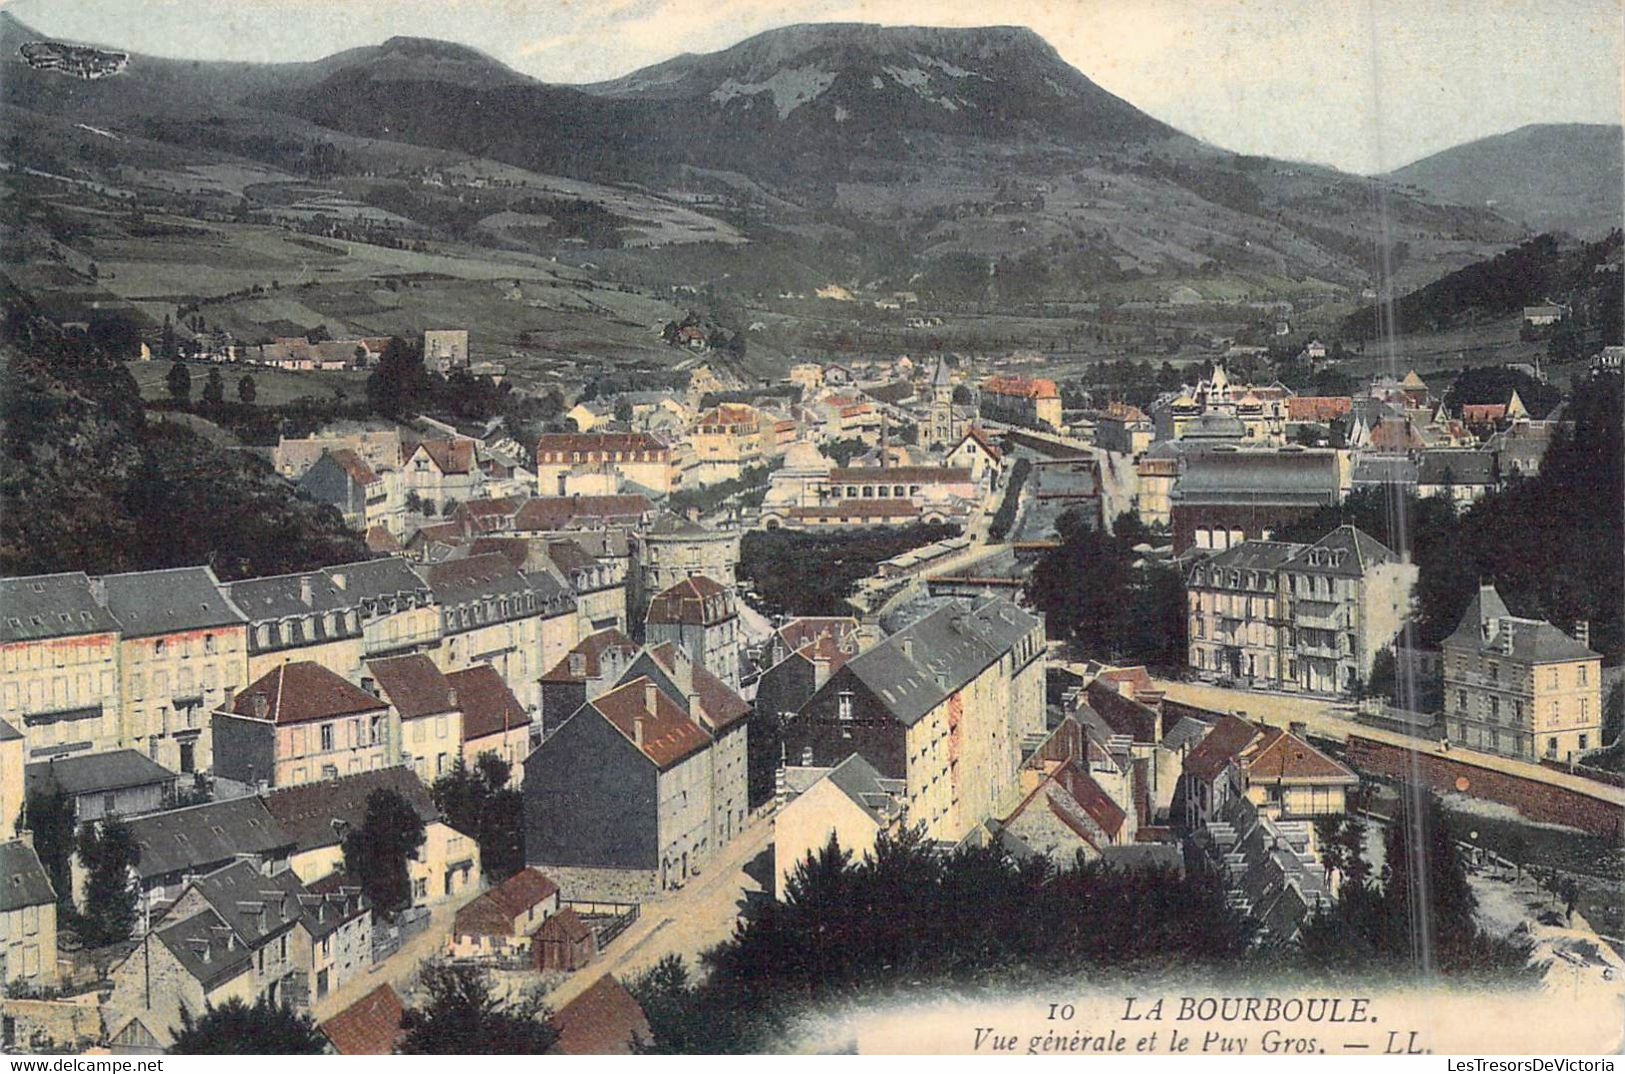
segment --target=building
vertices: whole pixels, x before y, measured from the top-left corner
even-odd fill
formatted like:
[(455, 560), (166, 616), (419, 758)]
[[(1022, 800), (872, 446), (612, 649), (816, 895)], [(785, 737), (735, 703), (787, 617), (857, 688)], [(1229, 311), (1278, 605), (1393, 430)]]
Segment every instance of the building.
[(1043, 620), (1005, 601), (994, 599), (975, 604), (951, 599), (843, 664), (799, 711), (784, 729), (785, 757), (802, 767), (833, 767), (854, 752), (862, 753), (884, 778), (903, 780), (908, 824), (924, 824), (931, 838), (956, 841), (996, 812), (1015, 785), (1024, 739), (1043, 733), (1045, 722), (1043, 654), (1045, 641)]
[(27, 748), (23, 735), (7, 722), (0, 718), (0, 843), (11, 841), (16, 835), (25, 800), (25, 759)]
[(451, 771), (462, 754), (464, 716), (461, 700), (448, 679), (427, 655), (418, 654), (368, 661), (362, 681), (362, 689), (388, 703), (390, 711), (386, 726), (400, 735), (385, 764), (406, 764), (426, 784)]
[(776, 453), (775, 423), (771, 416), (756, 407), (740, 403), (722, 403), (703, 412), (696, 418), (686, 437), (686, 443), (693, 457), (693, 466), (683, 483), (703, 485), (738, 479), (747, 468), (765, 465)]
[(651, 645), (669, 641), (684, 650), (693, 661), (736, 691), (740, 688), (740, 622), (734, 592), (702, 575), (684, 579), (656, 595), (650, 602), (645, 625), (645, 637)]
[[(247, 617), (247, 681), (255, 681), (288, 662), (314, 662), (346, 680), (359, 681), (365, 649), (361, 609), (345, 585), (337, 584), (322, 571), (237, 581), (225, 587), (232, 601)], [(339, 581), (347, 581), (347, 575), (340, 571)]]
[(1142, 522), (1147, 526), (1165, 528), (1172, 523), (1172, 493), (1180, 472), (1180, 449), (1173, 441), (1158, 441), (1147, 449), (1136, 461), (1137, 485), (1135, 508)]
[(570, 539), (546, 541), (545, 550), (547, 561), (565, 580), (575, 600), (581, 636), (609, 629), (627, 630), (627, 571), (625, 563), (615, 558), (595, 556), (578, 541)]
[(955, 387), (945, 358), (939, 357), (934, 367), (930, 381), (930, 395), (929, 408), (922, 439), (926, 447), (940, 452), (949, 450), (967, 434), (969, 424), (954, 405)]
[(563, 1055), (608, 1055), (633, 1054), (637, 1045), (652, 1042), (653, 1036), (643, 1010), (615, 977), (606, 974), (554, 1014), (552, 1021), (559, 1034), (556, 1049)]
[(346, 447), (324, 452), (299, 479), (296, 486), (300, 493), (319, 503), (335, 508), (351, 528), (365, 533), (377, 525), (396, 536), (404, 529), (404, 498), (392, 492), (391, 485), (399, 486), (399, 471), (382, 474), (375, 471), (354, 451)]
[(967, 470), (975, 483), (987, 493), (1000, 487), (1004, 470), (1004, 455), (991, 441), (986, 433), (979, 428), (973, 427), (943, 456), (942, 463), (945, 468)]
[(0, 579), (0, 715), (24, 737), (27, 760), (114, 749), (122, 745), (119, 624), (97, 597), (90, 580), (82, 571), (52, 575)]
[(1588, 647), (1589, 625), (1582, 624), (1575, 638), (1544, 621), (1513, 616), (1493, 585), (1482, 585), (1454, 632), (1443, 641), (1444, 729), (1449, 741), (1469, 748), (1532, 760), (1542, 758), (1571, 761), (1601, 745), (1601, 656)]
[(650, 524), (636, 531), (632, 549), (635, 566), (631, 617), (640, 622), (652, 596), (690, 577), (702, 575), (730, 590), (737, 585), (736, 571), (740, 556), (741, 531), (731, 528), (712, 529), (670, 513), (662, 513)]
[(1417, 461), (1416, 494), (1420, 497), (1442, 496), (1450, 500), (1459, 511), (1500, 487), (1501, 478), (1498, 454), (1491, 450), (1465, 449), (1435, 449), (1422, 452)]
[(587, 636), (540, 679), (541, 738), (549, 735), (591, 698), (599, 695), (621, 680), (623, 674), (641, 648), (618, 630), (606, 630)]
[(537, 972), (557, 972), (570, 973), (585, 967), (597, 954), (596, 933), (573, 908), (566, 907), (546, 919), (531, 935), (531, 958)]
[(1569, 306), (1557, 303), (1548, 302), (1540, 304), (1523, 307), (1523, 321), (1526, 326), (1543, 327), (1557, 324), (1569, 315)]
[[(626, 486), (636, 486), (634, 491), (663, 497), (675, 490), (679, 481), (671, 444), (649, 433), (547, 433), (539, 438), (536, 453), (537, 492), (541, 496), (568, 496), (574, 493), (613, 495)], [(609, 474), (608, 484), (591, 479), (594, 474)]]
[(1347, 487), (1348, 461), (1347, 452), (1289, 447), (1273, 450), (1237, 450), (1220, 448), (1186, 454), (1170, 495), (1170, 513), (1176, 555), (1191, 549), (1220, 550), (1245, 540), (1268, 539), (1275, 528), (1341, 501)]
[(407, 456), (402, 468), (403, 498), (409, 502), (414, 498), (435, 514), (443, 515), (456, 504), (477, 498), (483, 494), (486, 478), (480, 468), (476, 443), (468, 439), (425, 439), (417, 444)]
[(1104, 450), (1137, 458), (1150, 447), (1155, 435), (1155, 428), (1150, 418), (1136, 406), (1122, 402), (1113, 402), (1095, 415), (1095, 445)]
[(339, 1055), (391, 1055), (399, 1046), (406, 1033), (401, 1024), (405, 1008), (395, 990), (387, 983), (379, 986), (336, 1015), (324, 1022), (319, 1027)]
[(526, 867), (457, 910), (447, 945), (448, 954), (456, 958), (524, 959), (530, 955), (532, 933), (561, 909), (559, 886), (535, 867)]
[(399, 732), (387, 703), (312, 662), (296, 662), (275, 667), (238, 694), (230, 704), (214, 711), (215, 775), (251, 786), (262, 783), (275, 788), (378, 770), (396, 764), (401, 752)]
[(980, 393), (980, 412), (985, 417), (1018, 425), (1059, 430), (1062, 426), (1062, 403), (1059, 391), (1054, 381), (1050, 379), (1000, 375), (989, 378), (982, 383)]
[(691, 659), (684, 650), (669, 642), (651, 645), (622, 676), (624, 681), (643, 674), (656, 683), (673, 701), (686, 706), (691, 719), (712, 737), (711, 760), (712, 842), (719, 848), (726, 845), (744, 829), (748, 806), (748, 720), (752, 708), (730, 686)]
[(462, 734), (461, 755), (466, 765), (473, 766), (482, 754), (493, 754), (509, 765), (511, 782), (517, 785), (523, 775), (523, 760), (530, 750), (533, 722), (529, 712), (494, 668), (482, 664), (451, 673), (446, 676), (453, 697), (462, 712)]
[(0, 983), (7, 986), (20, 982), (34, 988), (54, 986), (57, 980), (57, 896), (29, 837), (0, 842), (0, 908)]
[[(132, 837), (142, 856), (134, 869), (145, 913), (158, 916), (176, 900), (192, 880), (241, 860), (251, 861), (266, 876), (287, 869), (296, 846), (294, 838), (283, 831), (260, 797), (247, 796), (219, 800), (146, 815), (129, 820)], [(75, 863), (75, 886), (79, 888), (79, 865)]]
[(880, 832), (895, 830), (904, 823), (905, 781), (885, 778), (860, 753), (853, 753), (831, 768), (785, 768), (785, 795), (774, 815), (775, 896), (782, 901), (797, 870), (810, 856), (816, 858), (832, 839), (857, 862), (873, 851)]
[(103, 753), (55, 758), (26, 765), (25, 779), (28, 796), (60, 793), (69, 801), (75, 822), (89, 821), (112, 815), (128, 818), (162, 810), (176, 790), (176, 775), (137, 751), (125, 749)]
[(528, 863), (542, 868), (576, 897), (634, 902), (688, 883), (712, 853), (711, 736), (652, 679), (640, 676), (591, 700), (541, 742), (524, 763), (525, 851)]
[(441, 329), (425, 331), (423, 338), (423, 358), (426, 367), (443, 375), (449, 374), (455, 369), (468, 367), (470, 363), (468, 344), (468, 330)]
[(477, 887), (482, 876), (477, 840), (451, 827), (440, 815), (426, 786), (406, 767), (391, 767), (317, 783), (311, 783), (275, 790), (264, 796), (264, 806), (292, 846), (288, 866), (304, 882), (311, 885), (342, 870), (344, 859), (342, 843), (345, 832), (364, 823), (368, 795), (381, 790), (393, 791), (409, 803), (425, 824), (425, 841), (416, 858), (407, 862), (414, 906), (431, 906)]
[(1221, 815), (1230, 799), (1241, 795), (1266, 815), (1279, 819), (1301, 819), (1343, 815), (1348, 809), (1348, 794), (1359, 786), (1359, 778), (1352, 770), (1309, 744), (1300, 725), (1287, 730), (1226, 715), (1220, 718), (1184, 757), (1180, 785), (1175, 798), (1182, 803), (1182, 821), (1191, 830)]
[(1282, 947), (1296, 942), (1305, 924), (1330, 903), (1326, 872), (1318, 854), (1313, 826), (1305, 822), (1274, 819), (1244, 795), (1237, 795), (1192, 835), (1192, 847), (1225, 890), (1226, 903), (1258, 925), (1255, 942), (1264, 947)]
[(1312, 545), (1250, 540), (1196, 561), (1187, 578), (1190, 666), (1200, 672), (1274, 688), (1327, 693), (1350, 693), (1369, 680), (1378, 654), (1391, 648), (1410, 610), (1418, 569), (1354, 526), (1342, 526)]
[(96, 581), (109, 611), (121, 626), (120, 661), (123, 700), (121, 744), (140, 751), (169, 769), (186, 775), (211, 768), (210, 711), (229, 702), (248, 680), (248, 617), (236, 606), (209, 566), (201, 566), (107, 576)]

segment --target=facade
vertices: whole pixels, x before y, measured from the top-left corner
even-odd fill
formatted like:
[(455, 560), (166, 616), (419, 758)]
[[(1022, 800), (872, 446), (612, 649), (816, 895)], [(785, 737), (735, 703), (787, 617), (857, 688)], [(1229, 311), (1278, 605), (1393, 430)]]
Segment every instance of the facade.
[(620, 681), (625, 670), (638, 655), (640, 647), (619, 631), (611, 629), (593, 634), (585, 638), (540, 679), (541, 738), (549, 735), (591, 698), (598, 696)]
[(1269, 539), (1275, 528), (1313, 513), (1319, 508), (1340, 503), (1350, 481), (1347, 452), (1290, 446), (1274, 450), (1242, 450), (1222, 447), (1187, 453), (1170, 494), (1170, 515), (1176, 555), (1191, 549), (1221, 550), (1245, 540)]
[(641, 622), (649, 601), (653, 596), (690, 577), (702, 575), (731, 590), (737, 585), (736, 571), (740, 556), (741, 531), (730, 528), (712, 529), (669, 513), (662, 513), (651, 523), (636, 532), (633, 547), (635, 566), (633, 598), (630, 617)]
[(1014, 788), (1024, 740), (1044, 732), (1045, 720), (1043, 656), (1045, 641), (1043, 621), (1006, 601), (992, 599), (976, 604), (952, 599), (848, 661), (804, 705), (783, 731), (787, 762), (804, 767), (833, 767), (854, 752), (862, 753), (883, 777), (904, 781), (907, 824), (924, 824), (930, 838), (956, 841), (997, 811)]
[(126, 819), (163, 809), (176, 788), (176, 774), (136, 751), (126, 749), (103, 753), (55, 758), (27, 765), (24, 777), (28, 795), (62, 793), (70, 803), (75, 821), (83, 823), (113, 814)]
[(364, 631), (360, 608), (345, 585), (339, 585), (323, 571), (237, 581), (226, 586), (227, 594), (247, 618), (247, 678), (253, 682), (288, 662), (314, 662), (348, 681), (359, 682), (364, 654)]
[(650, 602), (645, 625), (645, 637), (651, 645), (669, 641), (684, 650), (694, 662), (728, 685), (731, 690), (738, 690), (741, 683), (740, 666), (741, 639), (739, 617), (734, 592), (702, 575), (688, 578), (659, 593)]
[(97, 581), (110, 613), (121, 624), (120, 661), (123, 700), (121, 743), (182, 775), (211, 768), (210, 712), (229, 703), (248, 681), (248, 618), (231, 599), (208, 566), (107, 576)]
[(27, 747), (22, 734), (4, 720), (0, 718), (0, 843), (8, 842), (16, 836), (25, 798), (25, 759)]
[(1275, 689), (1295, 689), (1323, 693), (1352, 692), (1369, 679), (1377, 654), (1391, 647), (1409, 612), (1418, 569), (1354, 526), (1342, 526), (1312, 545), (1250, 540), (1197, 561), (1188, 574), (1189, 665), (1200, 673), (1253, 682)]
[(986, 433), (979, 428), (972, 427), (956, 445), (946, 452), (942, 460), (944, 468), (968, 470), (972, 481), (987, 493), (1001, 486), (1004, 467), (1004, 454), (993, 444)]
[(29, 761), (118, 748), (122, 742), (119, 624), (98, 598), (90, 580), (82, 571), (44, 576), (0, 579), (0, 716), (22, 734)]
[(466, 439), (427, 439), (420, 442), (407, 456), (402, 468), (403, 499), (415, 495), (418, 500), (433, 507), (435, 514), (444, 515), (450, 506), (482, 496), (486, 480), (479, 466), (477, 447), (474, 441)]
[(541, 496), (567, 496), (574, 492), (591, 492), (573, 484), (580, 476), (596, 472), (612, 474), (611, 486), (598, 490), (599, 494), (614, 494), (627, 484), (655, 495), (666, 495), (675, 490), (678, 481), (672, 446), (665, 441), (648, 433), (586, 433), (568, 434), (548, 433), (539, 438), (536, 453), (537, 492)]
[(216, 747), (214, 774), (251, 786), (263, 782), (275, 788), (374, 771), (396, 764), (401, 753), (400, 730), (387, 703), (312, 662), (298, 662), (278, 666), (238, 694), (231, 704), (215, 710), (213, 724)]
[(775, 896), (782, 900), (798, 868), (810, 855), (816, 857), (834, 837), (841, 849), (850, 853), (855, 862), (872, 852), (880, 832), (896, 828), (902, 820), (905, 789), (901, 780), (884, 778), (861, 754), (853, 753), (832, 768), (786, 768), (785, 775), (786, 796), (774, 814)]
[(460, 699), (447, 678), (427, 655), (418, 654), (368, 661), (362, 680), (362, 689), (389, 703), (390, 712), (387, 727), (399, 729), (398, 749), (389, 755), (387, 763), (407, 765), (426, 784), (451, 771), (462, 752), (464, 716)]
[(1150, 418), (1138, 408), (1124, 402), (1113, 402), (1095, 416), (1095, 444), (1103, 450), (1137, 458), (1150, 447), (1155, 435), (1155, 428)]
[(1287, 730), (1226, 715), (1217, 721), (1184, 757), (1180, 786), (1176, 794), (1183, 807), (1182, 819), (1188, 829), (1197, 828), (1221, 816), (1232, 798), (1243, 797), (1262, 813), (1274, 819), (1294, 820), (1343, 815), (1347, 810), (1349, 793), (1359, 785), (1357, 774), (1308, 743), (1300, 726)]
[(700, 413), (687, 435), (686, 442), (693, 458), (691, 477), (685, 477), (684, 483), (709, 484), (738, 479), (746, 468), (765, 465), (777, 452), (774, 418), (754, 406), (737, 403), (724, 403)]
[(0, 842), (0, 876), (7, 878), (0, 886), (0, 986), (20, 982), (35, 987), (53, 986), (57, 980), (57, 939), (56, 894), (29, 838)]
[(989, 378), (982, 383), (980, 393), (980, 411), (983, 416), (1013, 424), (1058, 430), (1062, 427), (1062, 402), (1056, 383), (1050, 379), (1002, 375)]
[(1482, 586), (1454, 632), (1443, 642), (1444, 728), (1448, 741), (1474, 749), (1532, 760), (1541, 758), (1569, 761), (1603, 745), (1601, 735), (1601, 657), (1586, 644), (1588, 630), (1583, 627), (1579, 638), (1569, 636), (1548, 622), (1513, 616), (1493, 586)]
[(516, 785), (522, 780), (524, 758), (529, 752), (534, 724), (531, 715), (491, 665), (477, 665), (445, 676), (462, 715), (461, 726), (462, 732), (461, 755), (466, 765), (473, 766), (482, 754), (494, 754), (510, 766), (510, 782)]
[(400, 535), (404, 526), (404, 501), (400, 495), (392, 495), (391, 485), (399, 486), (399, 472), (394, 470), (385, 475), (373, 471), (359, 455), (350, 449), (341, 448), (325, 452), (298, 480), (297, 489), (316, 502), (334, 507), (352, 529), (364, 532), (380, 525), (393, 534)]
[(591, 700), (541, 742), (524, 763), (525, 851), (528, 863), (543, 869), (575, 897), (634, 902), (687, 883), (713, 852), (710, 735), (651, 678), (639, 676)]
[(423, 353), (425, 366), (444, 375), (455, 369), (468, 367), (470, 363), (468, 344), (469, 332), (465, 329), (426, 330), (423, 337)]
[(594, 555), (578, 541), (569, 539), (546, 541), (546, 557), (550, 564), (566, 581), (575, 599), (581, 637), (607, 629), (627, 630), (627, 571), (625, 563), (613, 557), (600, 558)]

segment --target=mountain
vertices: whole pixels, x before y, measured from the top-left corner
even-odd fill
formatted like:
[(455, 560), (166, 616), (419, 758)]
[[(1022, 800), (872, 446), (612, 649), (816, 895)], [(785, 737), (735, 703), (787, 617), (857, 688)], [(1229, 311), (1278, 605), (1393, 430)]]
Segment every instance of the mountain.
[(1442, 199), (1466, 205), (1483, 205), (1539, 231), (1564, 230), (1592, 238), (1620, 225), (1622, 214), (1622, 190), (1625, 186), (1625, 144), (1620, 126), (1593, 124), (1537, 124), (1469, 142), (1429, 156), (1387, 174), (1386, 178), (1401, 185), (1418, 188)]

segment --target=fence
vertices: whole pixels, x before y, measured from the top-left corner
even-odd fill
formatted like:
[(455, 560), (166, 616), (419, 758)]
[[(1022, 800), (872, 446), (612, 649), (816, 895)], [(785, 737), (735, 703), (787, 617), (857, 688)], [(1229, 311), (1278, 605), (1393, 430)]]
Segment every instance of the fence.
[(585, 917), (609, 918), (608, 924), (595, 928), (598, 950), (603, 949), (639, 918), (640, 908), (636, 903), (605, 902), (588, 900), (564, 900), (562, 905)]

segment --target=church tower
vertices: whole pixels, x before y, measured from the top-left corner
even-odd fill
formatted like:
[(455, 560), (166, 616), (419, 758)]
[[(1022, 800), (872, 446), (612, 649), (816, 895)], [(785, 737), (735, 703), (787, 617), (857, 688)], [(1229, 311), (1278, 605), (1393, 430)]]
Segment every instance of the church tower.
[(945, 358), (939, 356), (931, 381), (931, 402), (929, 416), (929, 428), (927, 432), (927, 447), (936, 450), (948, 450), (955, 446), (956, 441), (953, 410), (954, 387), (951, 380)]

